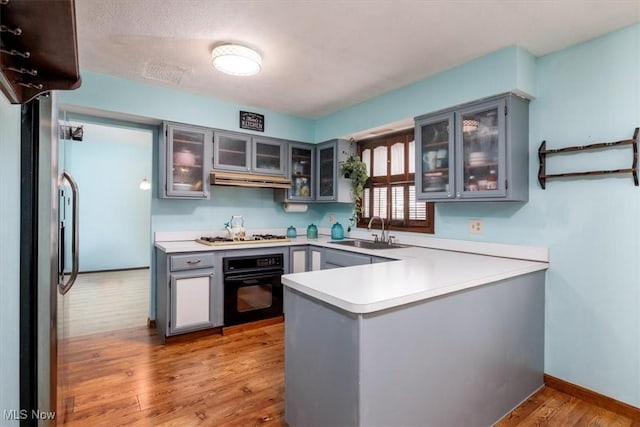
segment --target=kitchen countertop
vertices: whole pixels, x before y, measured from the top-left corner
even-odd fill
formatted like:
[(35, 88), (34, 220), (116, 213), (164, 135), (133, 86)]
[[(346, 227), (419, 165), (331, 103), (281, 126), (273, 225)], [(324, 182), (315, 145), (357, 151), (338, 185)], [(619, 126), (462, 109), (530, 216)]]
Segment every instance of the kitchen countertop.
[[(520, 260), (418, 247), (401, 249), (384, 250), (385, 256), (401, 260), (398, 262), (380, 263), (302, 273), (289, 274), (282, 277), (282, 283), (290, 288), (355, 314), (365, 314), (433, 298), (537, 271), (548, 269), (548, 263), (543, 262)], [(379, 250), (374, 255), (382, 255)]]
[[(316, 240), (303, 237), (292, 238), (290, 242), (210, 246), (192, 241), (156, 241), (156, 247), (167, 253), (217, 251), (311, 245), (348, 251), (398, 260), (397, 262), (388, 262), (309, 272), (282, 275), (282, 282), (285, 286), (349, 312), (357, 314), (365, 314), (438, 297), (548, 268), (548, 262), (519, 259), (414, 246), (390, 249), (370, 250), (333, 244), (328, 236), (319, 236)], [(509, 245), (501, 245), (501, 249), (509, 250)], [(516, 251), (523, 247), (513, 246)]]
[[(290, 241), (263, 243), (233, 244), (228, 244), (212, 246), (199, 243), (194, 240), (160, 241), (155, 241), (155, 246), (166, 253), (189, 252), (216, 251), (221, 251), (245, 249), (249, 249), (297, 246), (313, 244), (314, 245), (323, 246), (332, 239), (327, 236), (320, 236), (316, 239), (308, 239), (304, 237), (291, 238)], [(340, 245), (331, 245), (331, 247), (339, 248)]]

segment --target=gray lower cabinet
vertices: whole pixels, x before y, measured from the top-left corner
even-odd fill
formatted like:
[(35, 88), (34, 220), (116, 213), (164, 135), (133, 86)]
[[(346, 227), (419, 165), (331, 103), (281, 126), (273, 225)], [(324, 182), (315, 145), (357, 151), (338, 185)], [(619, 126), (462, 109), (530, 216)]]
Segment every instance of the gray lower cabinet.
[(371, 256), (367, 255), (344, 251), (325, 248), (324, 250), (322, 262), (322, 269), (328, 269), (344, 267), (367, 264), (371, 264)]
[(359, 265), (374, 263), (379, 263), (393, 261), (394, 259), (382, 257), (371, 256), (347, 251), (312, 246), (290, 247), (290, 257), (289, 264), (291, 273), (313, 271)]
[(170, 254), (156, 250), (157, 278), (156, 308), (157, 316), (157, 330), (163, 341), (168, 336), (210, 328), (222, 325), (222, 301), (216, 288), (219, 281), (216, 274), (216, 254), (207, 252)]
[[(540, 271), (445, 295), (436, 298), (365, 314), (350, 313), (285, 286), (285, 420), (289, 426), (489, 426), (495, 423), (543, 385), (545, 272)], [(418, 326), (414, 331), (408, 325)]]
[(371, 259), (371, 263), (383, 263), (387, 262), (394, 261), (394, 259), (389, 258), (372, 256)]

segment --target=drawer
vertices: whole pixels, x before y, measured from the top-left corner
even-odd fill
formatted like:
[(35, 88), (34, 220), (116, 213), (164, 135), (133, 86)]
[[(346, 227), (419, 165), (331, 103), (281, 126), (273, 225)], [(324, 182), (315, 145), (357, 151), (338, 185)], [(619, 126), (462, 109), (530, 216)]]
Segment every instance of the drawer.
[(211, 253), (197, 253), (199, 254), (175, 255), (170, 256), (170, 270), (173, 271), (207, 268), (213, 268), (215, 260), (215, 255)]

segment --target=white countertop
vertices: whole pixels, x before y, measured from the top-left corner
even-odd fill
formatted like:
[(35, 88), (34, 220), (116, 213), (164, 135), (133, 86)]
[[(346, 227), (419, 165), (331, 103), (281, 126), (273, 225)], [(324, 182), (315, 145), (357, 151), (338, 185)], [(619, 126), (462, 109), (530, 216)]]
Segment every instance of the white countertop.
[[(491, 255), (486, 255), (415, 246), (395, 249), (369, 250), (333, 244), (328, 236), (320, 236), (316, 239), (296, 237), (289, 242), (210, 246), (201, 244), (192, 240), (158, 241), (154, 246), (167, 253), (234, 250), (309, 245), (345, 250), (380, 257), (392, 258), (399, 261), (372, 264), (301, 273), (282, 275), (282, 283), (290, 288), (352, 313), (365, 314), (424, 300), (541, 270), (548, 269), (549, 263), (536, 260), (517, 259), (495, 256), (497, 247), (498, 253), (530, 253), (529, 249), (542, 249), (507, 245), (484, 244)], [(453, 246), (460, 250), (467, 248), (476, 253), (480, 247), (475, 242), (449, 241), (439, 239), (439, 245)]]
[(370, 313), (414, 302), (420, 301), (514, 277), (548, 268), (548, 263), (504, 258), (434, 249), (415, 247), (385, 251), (386, 256), (398, 259), (401, 261), (357, 266), (303, 273), (290, 274), (282, 276), (282, 283), (291, 288), (352, 313), (361, 314)]

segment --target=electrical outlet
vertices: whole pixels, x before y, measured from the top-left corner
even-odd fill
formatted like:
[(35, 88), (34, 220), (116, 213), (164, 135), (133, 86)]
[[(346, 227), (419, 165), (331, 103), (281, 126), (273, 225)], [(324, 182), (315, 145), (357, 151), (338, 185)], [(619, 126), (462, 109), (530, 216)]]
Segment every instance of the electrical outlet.
[(469, 233), (476, 234), (482, 234), (483, 230), (483, 221), (480, 219), (470, 219), (469, 222)]
[(330, 214), (328, 217), (328, 219), (330, 224), (334, 224), (336, 219), (334, 214)]

